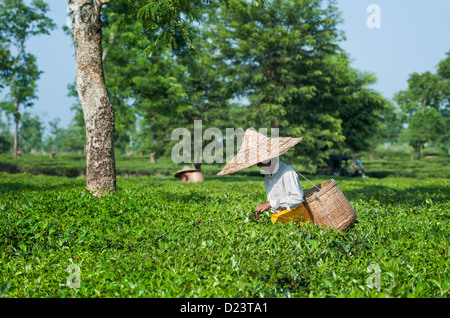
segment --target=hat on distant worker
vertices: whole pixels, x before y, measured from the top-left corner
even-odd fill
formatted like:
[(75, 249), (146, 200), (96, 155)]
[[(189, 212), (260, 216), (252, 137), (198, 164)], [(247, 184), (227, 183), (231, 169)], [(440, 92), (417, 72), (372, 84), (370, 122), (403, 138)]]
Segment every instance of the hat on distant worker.
[(197, 172), (200, 170), (193, 168), (190, 167), (186, 165), (181, 170), (177, 171), (174, 175), (174, 177), (178, 178), (182, 178), (181, 177), (183, 173), (192, 172)]
[(227, 175), (257, 164), (258, 163), (280, 156), (286, 152), (302, 140), (303, 137), (298, 138), (284, 137), (275, 137), (269, 138), (260, 133), (259, 133), (252, 129), (247, 129), (244, 135), (240, 150), (234, 158), (228, 162), (225, 166), (217, 175)]

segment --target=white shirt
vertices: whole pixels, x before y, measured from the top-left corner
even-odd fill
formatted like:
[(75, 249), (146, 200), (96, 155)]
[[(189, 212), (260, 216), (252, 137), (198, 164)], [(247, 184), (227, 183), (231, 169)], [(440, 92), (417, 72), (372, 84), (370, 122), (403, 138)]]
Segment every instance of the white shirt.
[(303, 203), (303, 190), (300, 184), (296, 171), (290, 166), (278, 159), (278, 170), (276, 164), (273, 170), (276, 171), (272, 174), (265, 174), (265, 183), (267, 198), (270, 203), (272, 213), (278, 213), (282, 210), (289, 210), (297, 207)]

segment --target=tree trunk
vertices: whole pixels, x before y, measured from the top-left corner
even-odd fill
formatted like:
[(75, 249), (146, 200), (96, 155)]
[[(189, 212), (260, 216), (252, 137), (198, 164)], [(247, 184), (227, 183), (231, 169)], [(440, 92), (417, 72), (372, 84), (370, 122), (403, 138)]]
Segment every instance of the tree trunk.
[(76, 84), (80, 102), (82, 107), (86, 129), (86, 145), (85, 149), (87, 162), (86, 179), (86, 188), (98, 197), (108, 192), (114, 195), (116, 188), (116, 175), (114, 149), (114, 111), (107, 90), (104, 77), (102, 59), (102, 25), (100, 14), (102, 6), (112, 0), (67, 0), (70, 14), (72, 18), (73, 33), (76, 58)]
[(14, 119), (15, 123), (14, 136), (14, 157), (18, 157), (18, 127), (20, 116), (19, 118), (18, 108), (18, 104), (16, 100), (15, 104), (15, 108)]
[[(19, 98), (16, 91), (14, 92), (15, 100), (14, 104), (15, 108), (14, 117), (15, 122), (14, 141), (14, 157), (18, 157), (18, 126), (20, 118), (19, 109), (20, 101), (19, 103)], [(14, 70), (16, 70), (21, 56), (23, 52), (25, 40), (23, 38), (20, 42), (19, 51), (14, 63)], [(14, 88), (17, 88), (17, 76), (16, 71), (15, 71), (13, 77)]]
[(421, 157), (420, 158), (421, 148), (420, 150), (421, 146), (421, 142), (419, 139), (417, 146), (417, 160), (420, 161)]
[(14, 137), (14, 157), (17, 157), (18, 155), (18, 120), (15, 120), (15, 124)]

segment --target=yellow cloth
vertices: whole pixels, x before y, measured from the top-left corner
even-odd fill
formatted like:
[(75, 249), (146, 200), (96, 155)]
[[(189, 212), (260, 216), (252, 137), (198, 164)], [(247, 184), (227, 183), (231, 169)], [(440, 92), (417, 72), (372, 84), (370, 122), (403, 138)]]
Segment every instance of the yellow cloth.
[(299, 222), (299, 225), (302, 226), (305, 224), (301, 220), (302, 216), (304, 221), (312, 221), (306, 208), (306, 207), (302, 204), (296, 208), (289, 210), (282, 210), (278, 213), (274, 214), (271, 215), (271, 219), (273, 223), (277, 222), (281, 222), (283, 223), (288, 222), (289, 224), (292, 218), (295, 222)]

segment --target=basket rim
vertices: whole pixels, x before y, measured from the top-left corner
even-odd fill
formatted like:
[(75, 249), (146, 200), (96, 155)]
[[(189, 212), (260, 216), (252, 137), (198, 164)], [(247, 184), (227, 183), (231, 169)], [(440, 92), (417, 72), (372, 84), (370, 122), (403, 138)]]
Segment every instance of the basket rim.
[(311, 188), (304, 191), (304, 199), (307, 201), (311, 201), (316, 200), (316, 196), (320, 197), (327, 193), (329, 189), (335, 186), (337, 186), (337, 184), (334, 179), (329, 179), (319, 184), (320, 189), (321, 190), (317, 191), (316, 187)]

